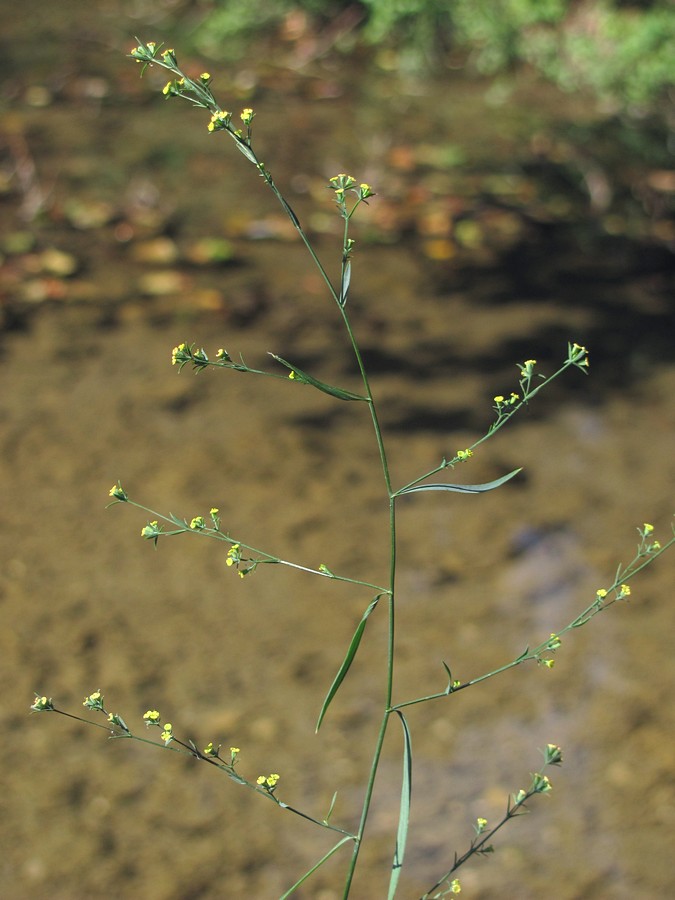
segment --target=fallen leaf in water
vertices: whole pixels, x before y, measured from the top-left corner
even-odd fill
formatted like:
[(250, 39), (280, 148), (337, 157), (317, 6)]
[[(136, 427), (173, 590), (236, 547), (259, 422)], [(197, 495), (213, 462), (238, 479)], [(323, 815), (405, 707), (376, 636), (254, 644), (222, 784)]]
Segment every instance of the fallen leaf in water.
[(180, 293), (184, 287), (184, 279), (178, 271), (172, 270), (165, 270), (148, 273), (144, 273), (138, 280), (138, 287), (141, 293), (150, 296), (159, 296)]
[(39, 261), (42, 271), (49, 274), (64, 277), (72, 276), (79, 269), (80, 265), (76, 257), (69, 253), (51, 247), (44, 250), (39, 256)]
[(211, 237), (206, 237), (195, 241), (188, 245), (185, 250), (185, 258), (191, 263), (198, 266), (228, 263), (233, 261), (235, 257), (235, 250), (231, 242), (223, 238)]
[(179, 256), (179, 251), (174, 241), (167, 237), (159, 237), (152, 239), (139, 241), (131, 245), (130, 250), (130, 255), (133, 260), (137, 262), (153, 265), (165, 265), (175, 263)]

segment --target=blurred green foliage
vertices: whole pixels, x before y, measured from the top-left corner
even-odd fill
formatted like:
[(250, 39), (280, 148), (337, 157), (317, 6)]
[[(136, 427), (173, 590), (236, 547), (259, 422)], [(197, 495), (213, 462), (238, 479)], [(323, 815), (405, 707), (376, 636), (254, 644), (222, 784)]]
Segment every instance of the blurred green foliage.
[(286, 15), (297, 9), (305, 12), (320, 24), (331, 19), (343, 9), (355, 5), (348, 0), (210, 0), (196, 5), (203, 19), (193, 32), (193, 37), (200, 52), (220, 58), (242, 56), (246, 51), (246, 42), (266, 31), (279, 25)]
[(361, 11), (360, 34), (364, 41), (392, 48), (400, 54), (401, 65), (438, 66), (449, 53), (460, 54), (464, 63), (484, 74), (497, 74), (519, 63), (529, 64), (566, 90), (590, 90), (603, 101), (611, 101), (623, 109), (644, 111), (672, 98), (675, 84), (675, 3), (671, 0), (503, 0), (358, 0), (216, 0), (203, 8), (206, 14), (195, 33), (201, 51), (221, 55), (246, 39), (276, 25), (292, 10), (302, 10), (313, 18), (319, 30), (347, 8)]
[(604, 0), (574, 3), (563, 0), (504, 0), (499, 4), (486, 0), (454, 0), (452, 16), (458, 41), (471, 49), (471, 55), (478, 69), (492, 74), (518, 61), (529, 63), (566, 90), (589, 89), (603, 100), (612, 100), (627, 108), (651, 106), (666, 96), (675, 84), (675, 5), (669, 0), (638, 3)]

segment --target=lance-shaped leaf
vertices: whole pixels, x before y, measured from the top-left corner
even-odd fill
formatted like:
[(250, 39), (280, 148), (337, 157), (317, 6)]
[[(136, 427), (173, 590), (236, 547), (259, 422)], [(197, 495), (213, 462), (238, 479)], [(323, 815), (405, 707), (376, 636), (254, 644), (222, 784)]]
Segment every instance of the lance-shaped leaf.
[(400, 810), (396, 844), (388, 893), (388, 900), (393, 900), (395, 895), (402, 866), (405, 852), (410, 814), (412, 786), (412, 753), (410, 733), (404, 716), (396, 709), (402, 725), (404, 736), (403, 773)]
[(341, 290), (339, 301), (341, 307), (344, 307), (346, 304), (349, 288), (351, 276), (351, 263), (348, 259), (343, 270)]
[(246, 158), (255, 165), (258, 166), (258, 160), (256, 156), (249, 146), (241, 139), (235, 139), (237, 148), (241, 151)]
[(342, 400), (366, 400), (363, 396), (322, 382), (275, 354), (271, 353), (269, 355), (289, 369), (294, 379), (302, 383), (308, 384), (327, 394)]
[(448, 684), (445, 692), (449, 695), (453, 692), (453, 686), (455, 682), (452, 676), (451, 670), (445, 662), (446, 661), (442, 661), (442, 664), (447, 674), (448, 678)]
[(481, 493), (489, 491), (499, 487), (510, 480), (522, 470), (521, 467), (491, 482), (480, 484), (458, 484), (438, 483), (417, 485), (409, 488), (405, 488), (398, 492), (399, 495), (424, 491), (446, 491), (464, 493)]
[(337, 692), (351, 665), (358, 649), (367, 623), (368, 618), (375, 608), (382, 594), (378, 594), (370, 604), (364, 613), (355, 631), (344, 659), (330, 687), (322, 706), (316, 725), (315, 732), (319, 731), (321, 725), (326, 712), (333, 698)]
[(286, 212), (290, 219), (293, 225), (299, 230), (301, 229), (300, 223), (297, 216), (285, 199), (279, 195), (279, 199), (283, 208)]

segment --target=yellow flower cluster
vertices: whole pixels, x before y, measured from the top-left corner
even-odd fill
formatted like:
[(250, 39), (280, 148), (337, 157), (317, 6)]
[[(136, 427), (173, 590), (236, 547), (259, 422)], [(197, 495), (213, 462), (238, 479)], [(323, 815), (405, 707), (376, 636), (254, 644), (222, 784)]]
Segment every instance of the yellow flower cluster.
[(221, 130), (228, 129), (231, 121), (232, 113), (222, 110), (214, 113), (211, 117), (208, 127), (208, 131), (212, 133)]
[(260, 786), (271, 792), (276, 786), (281, 776), (277, 773), (272, 773), (268, 776), (261, 775), (257, 778), (256, 783)]

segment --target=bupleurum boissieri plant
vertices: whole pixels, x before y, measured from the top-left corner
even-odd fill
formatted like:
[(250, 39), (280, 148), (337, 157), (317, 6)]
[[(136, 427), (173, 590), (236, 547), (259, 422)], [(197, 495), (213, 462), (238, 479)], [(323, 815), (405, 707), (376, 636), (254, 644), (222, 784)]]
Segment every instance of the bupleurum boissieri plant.
[[(252, 546), (234, 527), (222, 527), (219, 510), (213, 506), (207, 514), (184, 518), (154, 511), (131, 497), (119, 481), (110, 490), (111, 503), (137, 507), (148, 516), (140, 535), (157, 546), (158, 541), (184, 534), (196, 535), (223, 544), (225, 565), (246, 579), (263, 566), (287, 566), (313, 577), (348, 583), (370, 595), (341, 663), (316, 712), (316, 732), (320, 727), (360, 648), (369, 618), (383, 612), (387, 620), (387, 652), (380, 690), (379, 726), (373, 748), (368, 777), (363, 787), (360, 809), (352, 811), (356, 827), (336, 824), (332, 819), (338, 790), (321, 818), (297, 807), (285, 795), (284, 780), (278, 772), (245, 775), (240, 764), (240, 747), (215, 744), (212, 736), (202, 737), (199, 743), (152, 708), (141, 715), (146, 731), (132, 730), (127, 719), (107, 708), (100, 689), (86, 695), (83, 705), (88, 712), (102, 715), (104, 721), (91, 721), (58, 708), (49, 696), (37, 694), (31, 708), (34, 712), (55, 712), (104, 729), (114, 738), (126, 738), (184, 754), (216, 768), (234, 782), (334, 836), (331, 848), (282, 895), (288, 897), (337, 852), (346, 855), (341, 896), (349, 897), (372, 806), (373, 790), (378, 776), (385, 737), (393, 720), (398, 723), (403, 760), (397, 830), (392, 832), (388, 899), (395, 896), (405, 859), (412, 791), (413, 750), (406, 714), (409, 707), (448, 698), (529, 661), (550, 670), (566, 635), (613, 605), (625, 601), (631, 594), (630, 581), (675, 543), (675, 535), (661, 545), (648, 522), (638, 527), (637, 551), (628, 565), (620, 565), (612, 578), (589, 599), (573, 619), (541, 638), (519, 655), (485, 673), (464, 681), (454, 677), (446, 662), (438, 661), (443, 683), (426, 695), (404, 699), (394, 695), (394, 688), (398, 550), (396, 528), (399, 499), (421, 491), (479, 494), (497, 489), (518, 474), (518, 468), (488, 483), (471, 484), (432, 480), (438, 475), (469, 463), (477, 448), (504, 426), (554, 380), (571, 368), (587, 374), (589, 362), (587, 348), (570, 341), (559, 368), (548, 377), (538, 371), (535, 358), (517, 364), (518, 376), (513, 391), (493, 397), (492, 422), (482, 436), (406, 484), (397, 487), (392, 480), (376, 402), (350, 316), (348, 300), (355, 242), (349, 235), (350, 222), (361, 205), (374, 196), (371, 186), (343, 173), (331, 177), (328, 185), (343, 223), (339, 281), (332, 282), (297, 217), (252, 145), (253, 109), (245, 108), (238, 116), (220, 107), (211, 89), (211, 75), (204, 73), (193, 79), (179, 68), (175, 51), (140, 41), (129, 56), (143, 67), (160, 66), (171, 75), (163, 90), (165, 97), (182, 99), (209, 113), (208, 132), (228, 136), (273, 193), (304, 244), (343, 325), (362, 384), (358, 393), (326, 382), (274, 353), (272, 368), (254, 368), (222, 347), (209, 356), (203, 348), (187, 341), (173, 348), (171, 359), (180, 372), (187, 365), (198, 373), (208, 367), (285, 380), (291, 389), (310, 387), (329, 396), (332, 402), (351, 403), (369, 419), (381, 467), (383, 503), (387, 504), (389, 528), (382, 538), (389, 548), (388, 579), (384, 584), (371, 583), (328, 568), (324, 563), (311, 565), (281, 558), (267, 549)], [(493, 823), (480, 816), (473, 824), (473, 835), (462, 852), (448, 853), (448, 864), (440, 876), (431, 874), (423, 900), (446, 897), (462, 891), (457, 872), (470, 858), (492, 852), (494, 836), (507, 822), (526, 811), (529, 800), (552, 789), (547, 770), (562, 763), (562, 750), (554, 741), (545, 746), (540, 768), (530, 776), (528, 787), (517, 790), (507, 799), (503, 815)]]

